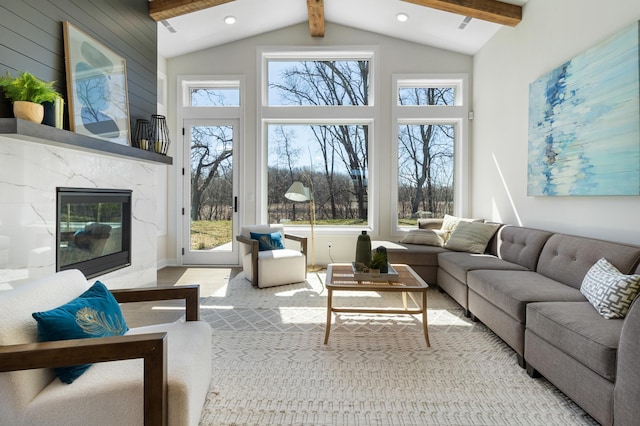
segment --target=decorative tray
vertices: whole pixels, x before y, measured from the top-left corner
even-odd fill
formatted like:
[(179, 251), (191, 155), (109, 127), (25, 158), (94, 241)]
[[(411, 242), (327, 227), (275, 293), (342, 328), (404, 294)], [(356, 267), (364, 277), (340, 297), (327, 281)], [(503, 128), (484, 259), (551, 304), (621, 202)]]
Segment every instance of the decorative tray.
[(357, 271), (355, 266), (355, 262), (352, 262), (352, 269), (355, 280), (359, 281), (382, 282), (391, 282), (398, 281), (399, 275), (397, 271), (393, 267), (389, 262), (388, 264), (388, 273), (379, 273), (373, 274), (369, 272), (365, 272)]

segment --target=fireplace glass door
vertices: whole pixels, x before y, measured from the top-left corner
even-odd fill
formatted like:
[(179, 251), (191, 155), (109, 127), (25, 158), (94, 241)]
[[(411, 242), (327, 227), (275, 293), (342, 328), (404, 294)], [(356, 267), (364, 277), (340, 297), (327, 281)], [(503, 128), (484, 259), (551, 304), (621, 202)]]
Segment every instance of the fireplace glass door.
[(131, 191), (127, 190), (97, 189), (58, 188), (57, 205), (57, 270), (79, 269), (88, 277), (100, 275), (130, 265), (130, 253)]

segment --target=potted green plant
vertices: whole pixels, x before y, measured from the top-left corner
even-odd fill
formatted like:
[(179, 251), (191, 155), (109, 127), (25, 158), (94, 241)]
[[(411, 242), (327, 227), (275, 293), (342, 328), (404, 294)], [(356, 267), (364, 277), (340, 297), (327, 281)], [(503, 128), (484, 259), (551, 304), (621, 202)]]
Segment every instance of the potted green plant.
[(379, 275), (382, 268), (386, 266), (387, 260), (386, 254), (383, 252), (375, 250), (372, 254), (371, 260), (369, 264), (369, 271), (374, 277)]
[(47, 102), (54, 102), (62, 96), (53, 88), (54, 82), (46, 82), (39, 79), (29, 72), (24, 72), (13, 78), (8, 71), (5, 76), (0, 77), (0, 86), (4, 91), (5, 97), (13, 102), (13, 109), (15, 117), (38, 123), (42, 122), (44, 115), (44, 108), (42, 103)]

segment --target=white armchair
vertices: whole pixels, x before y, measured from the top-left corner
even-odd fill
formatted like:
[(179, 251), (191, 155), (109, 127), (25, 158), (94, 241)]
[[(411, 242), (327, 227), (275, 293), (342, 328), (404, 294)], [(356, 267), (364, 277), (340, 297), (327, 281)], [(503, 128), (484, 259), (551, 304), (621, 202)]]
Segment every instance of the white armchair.
[[(36, 322), (31, 313), (54, 309), (69, 302), (91, 287), (82, 273), (76, 270), (69, 270), (35, 280), (14, 290), (0, 292), (0, 425), (66, 425), (150, 425), (195, 426), (199, 423), (202, 407), (208, 391), (211, 372), (211, 327), (206, 323), (199, 320), (199, 286), (121, 290), (111, 290), (118, 303), (140, 301), (185, 299), (186, 321), (133, 328), (121, 336), (38, 342)], [(55, 377), (51, 368), (90, 363), (91, 367), (70, 384), (63, 383)]]
[[(241, 227), (241, 235), (235, 237), (240, 243), (241, 253), (245, 278), (252, 282), (252, 285), (262, 288), (301, 282), (306, 280), (307, 238), (285, 233), (282, 225), (277, 224), (273, 225), (254, 225)], [(287, 248), (275, 250), (259, 251), (259, 241), (251, 238), (251, 233), (258, 234), (270, 234), (275, 232), (280, 234), (283, 242), (287, 239), (295, 241), (299, 244), (299, 249), (291, 249)]]

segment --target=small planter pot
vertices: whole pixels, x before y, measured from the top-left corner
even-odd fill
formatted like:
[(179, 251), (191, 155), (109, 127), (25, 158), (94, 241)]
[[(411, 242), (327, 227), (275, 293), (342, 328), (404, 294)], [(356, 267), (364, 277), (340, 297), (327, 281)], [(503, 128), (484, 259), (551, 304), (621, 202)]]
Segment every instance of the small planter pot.
[(380, 269), (374, 269), (370, 268), (369, 270), (370, 276), (374, 278), (378, 278), (380, 275)]
[(44, 116), (44, 108), (41, 104), (25, 101), (14, 101), (13, 106), (13, 111), (16, 118), (22, 119), (36, 123), (40, 124), (43, 120)]

